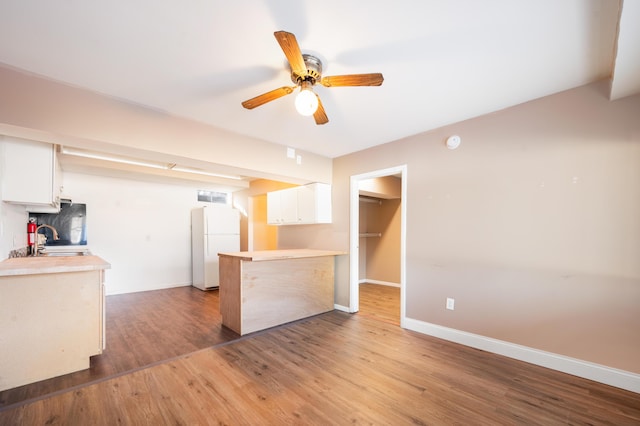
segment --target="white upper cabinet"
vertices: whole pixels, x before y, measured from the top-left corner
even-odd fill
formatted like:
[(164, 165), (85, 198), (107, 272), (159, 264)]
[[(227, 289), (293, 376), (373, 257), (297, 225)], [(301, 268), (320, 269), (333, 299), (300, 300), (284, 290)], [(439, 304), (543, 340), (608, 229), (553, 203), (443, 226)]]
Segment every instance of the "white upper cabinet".
[(331, 223), (331, 186), (327, 184), (317, 183), (310, 184), (267, 193), (267, 223), (274, 225), (285, 225), (306, 224)]
[(1, 157), (2, 163), (2, 200), (7, 202), (25, 205), (27, 210), (37, 212), (58, 212), (60, 207), (60, 168), (56, 157), (55, 146), (51, 144), (34, 141), (4, 137), (1, 144), (2, 153)]
[(298, 187), (281, 190), (267, 193), (267, 222), (270, 224), (280, 225), (285, 224), (294, 224), (298, 222)]
[(283, 215), (282, 212), (282, 191), (267, 192), (267, 223), (277, 225), (281, 223)]

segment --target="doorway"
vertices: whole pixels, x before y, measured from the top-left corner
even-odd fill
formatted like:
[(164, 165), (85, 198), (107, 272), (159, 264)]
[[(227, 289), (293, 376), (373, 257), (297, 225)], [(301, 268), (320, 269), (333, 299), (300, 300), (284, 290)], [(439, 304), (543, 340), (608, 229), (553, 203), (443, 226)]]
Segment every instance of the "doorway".
[(395, 176), (400, 178), (400, 248), (399, 252), (400, 274), (400, 326), (404, 328), (405, 316), (405, 291), (406, 263), (405, 258), (406, 236), (406, 209), (407, 199), (406, 195), (407, 179), (407, 165), (394, 167), (351, 176), (350, 191), (350, 295), (349, 312), (354, 313), (360, 310), (360, 299), (359, 295), (360, 283), (360, 202), (361, 185), (364, 181), (379, 178)]

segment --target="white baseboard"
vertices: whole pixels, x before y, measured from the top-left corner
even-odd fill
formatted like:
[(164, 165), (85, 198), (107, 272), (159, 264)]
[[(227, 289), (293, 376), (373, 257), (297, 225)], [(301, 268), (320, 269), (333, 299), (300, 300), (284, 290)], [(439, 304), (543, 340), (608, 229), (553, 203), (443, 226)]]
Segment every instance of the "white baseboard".
[(374, 284), (396, 287), (400, 288), (400, 283), (389, 282), (385, 281), (376, 280), (368, 279), (361, 279), (363, 280), (359, 280), (359, 284), (369, 283)]
[(191, 286), (191, 282), (181, 283), (177, 283), (162, 284), (155, 286), (152, 288), (134, 288), (120, 289), (113, 291), (109, 291), (110, 287), (109, 282), (106, 282), (105, 288), (107, 290), (105, 295), (107, 296), (125, 294), (142, 292), (147, 291), (159, 290), (166, 289)]
[(345, 312), (350, 313), (349, 308), (342, 305), (334, 304), (334, 307), (336, 310)]
[(569, 357), (539, 350), (450, 328), (404, 317), (402, 321), (402, 327), (407, 329), (486, 351), (584, 378), (627, 390), (640, 394), (640, 374), (629, 372)]

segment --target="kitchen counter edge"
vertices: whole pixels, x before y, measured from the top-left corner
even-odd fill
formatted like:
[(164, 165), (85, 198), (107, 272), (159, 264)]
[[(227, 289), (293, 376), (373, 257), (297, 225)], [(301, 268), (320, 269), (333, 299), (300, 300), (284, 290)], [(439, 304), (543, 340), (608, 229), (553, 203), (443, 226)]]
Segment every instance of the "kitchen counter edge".
[(49, 274), (88, 271), (106, 269), (110, 269), (111, 265), (100, 257), (93, 255), (88, 255), (84, 256), (70, 256), (26, 257), (8, 259), (0, 262), (0, 277), (5, 276)]
[(233, 252), (226, 252), (218, 253), (219, 256), (226, 256), (240, 258), (247, 261), (265, 261), (300, 258), (312, 257), (344, 255), (348, 253), (343, 251), (325, 250), (303, 249), (289, 249), (285, 250), (271, 250), (255, 251)]

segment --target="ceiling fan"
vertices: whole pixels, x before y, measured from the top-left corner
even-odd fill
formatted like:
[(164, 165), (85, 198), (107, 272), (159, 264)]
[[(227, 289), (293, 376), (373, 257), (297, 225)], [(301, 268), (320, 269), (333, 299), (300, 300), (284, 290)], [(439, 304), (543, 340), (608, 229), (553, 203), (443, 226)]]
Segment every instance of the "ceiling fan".
[(291, 79), (295, 86), (285, 86), (265, 93), (243, 102), (242, 107), (252, 109), (291, 93), (299, 86), (300, 90), (295, 102), (297, 111), (305, 116), (313, 115), (316, 124), (321, 125), (329, 121), (318, 95), (311, 89), (317, 82), (326, 87), (353, 86), (380, 86), (384, 80), (381, 73), (358, 74), (329, 76), (322, 77), (322, 62), (317, 57), (307, 54), (302, 54), (294, 34), (284, 31), (276, 31), (274, 35), (281, 47), (291, 67)]

